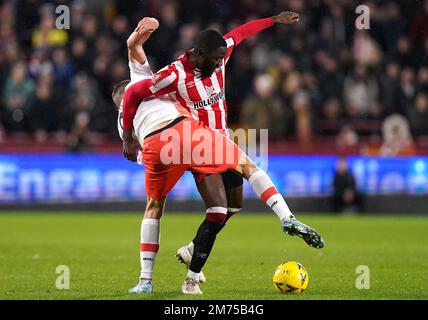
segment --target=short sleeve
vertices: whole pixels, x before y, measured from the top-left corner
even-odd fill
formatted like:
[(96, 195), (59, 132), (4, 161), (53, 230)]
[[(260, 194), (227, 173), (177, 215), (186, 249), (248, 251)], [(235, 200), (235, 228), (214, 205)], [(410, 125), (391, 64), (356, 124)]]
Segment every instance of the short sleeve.
[(129, 66), (130, 72), (131, 82), (136, 82), (149, 78), (153, 77), (153, 73), (147, 60), (146, 61), (143, 65), (138, 63), (133, 62), (129, 62)]

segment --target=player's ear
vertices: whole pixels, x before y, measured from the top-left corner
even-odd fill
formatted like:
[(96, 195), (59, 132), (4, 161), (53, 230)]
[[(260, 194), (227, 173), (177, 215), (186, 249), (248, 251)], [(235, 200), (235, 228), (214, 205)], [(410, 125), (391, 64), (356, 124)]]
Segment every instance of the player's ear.
[(125, 90), (125, 88), (130, 81), (131, 80), (123, 80), (115, 85), (112, 92), (112, 98), (117, 108), (120, 108), (120, 106)]
[(200, 56), (204, 56), (205, 54), (205, 50), (202, 48), (198, 48), (197, 50), (197, 54)]

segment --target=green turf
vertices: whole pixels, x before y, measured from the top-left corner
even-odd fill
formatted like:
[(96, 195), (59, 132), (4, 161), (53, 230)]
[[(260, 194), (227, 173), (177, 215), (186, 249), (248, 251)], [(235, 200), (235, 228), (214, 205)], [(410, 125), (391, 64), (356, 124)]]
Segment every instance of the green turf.
[[(127, 295), (127, 289), (136, 283), (139, 273), (139, 242), (140, 214), (46, 214), (30, 213), (25, 214), (0, 214), (0, 299), (428, 299), (428, 218), (395, 216), (391, 217), (372, 216), (352, 217), (309, 215), (299, 215), (300, 220), (313, 226), (326, 238), (326, 248), (321, 250), (310, 248), (299, 238), (286, 236), (281, 232), (277, 218), (271, 213), (253, 215), (242, 213), (232, 219), (219, 236), (209, 260), (204, 269), (208, 282), (201, 287), (205, 295), (196, 297), (183, 296), (179, 289), (186, 272), (184, 266), (175, 260), (176, 249), (190, 241), (203, 216), (195, 214), (165, 214), (161, 228), (161, 247), (156, 261), (154, 283), (155, 293), (151, 295)], [(309, 288), (301, 295), (286, 295), (275, 292), (271, 282), (273, 271), (278, 264), (287, 260), (297, 260), (307, 268), (309, 275)], [(71, 289), (58, 291), (55, 286), (56, 276), (55, 270), (58, 265), (68, 265), (71, 273)], [(367, 265), (370, 269), (370, 290), (358, 290), (355, 285), (357, 265)]]

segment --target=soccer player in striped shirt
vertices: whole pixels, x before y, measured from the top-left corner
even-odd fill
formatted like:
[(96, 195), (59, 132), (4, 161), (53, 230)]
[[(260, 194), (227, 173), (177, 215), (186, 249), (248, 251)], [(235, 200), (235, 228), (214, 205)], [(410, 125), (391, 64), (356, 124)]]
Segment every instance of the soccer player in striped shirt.
[[(235, 46), (248, 37), (277, 23), (290, 24), (298, 22), (298, 14), (289, 12), (283, 12), (275, 17), (257, 20), (245, 24), (233, 30), (223, 37), (215, 31), (209, 30), (202, 32), (196, 40), (195, 48), (186, 52), (172, 64), (162, 69), (151, 78), (129, 86), (126, 90), (123, 107), (124, 152), (132, 159), (132, 151), (127, 145), (127, 137), (131, 137), (134, 117), (138, 106), (143, 99), (163, 96), (167, 93), (188, 110), (193, 117), (213, 129), (227, 135), (227, 110), (224, 91), (225, 67)], [(226, 190), (227, 204), (222, 221), (213, 221), (209, 218), (214, 216), (207, 211), (207, 217), (201, 225), (193, 242), (187, 246), (179, 249), (178, 256), (184, 260), (192, 273), (199, 274), (208, 257), (215, 240), (216, 235), (230, 216), (240, 210), (242, 202), (242, 176), (230, 171), (222, 175)], [(215, 204), (223, 201), (221, 199), (205, 199), (203, 191), (201, 194), (205, 202), (214, 204), (210, 207), (219, 208), (224, 206)], [(204, 175), (200, 174), (195, 177), (201, 191), (201, 186), (204, 182)], [(238, 203), (238, 205), (231, 205), (231, 203)]]

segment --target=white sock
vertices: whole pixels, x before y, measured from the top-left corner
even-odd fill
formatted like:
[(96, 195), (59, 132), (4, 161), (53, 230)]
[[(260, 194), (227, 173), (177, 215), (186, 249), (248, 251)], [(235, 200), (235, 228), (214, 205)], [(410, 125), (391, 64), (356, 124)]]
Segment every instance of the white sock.
[(277, 215), (280, 220), (287, 219), (291, 219), (295, 217), (291, 212), (282, 195), (278, 192), (270, 178), (263, 169), (259, 169), (251, 175), (248, 180), (253, 189), (263, 202), (265, 202)]
[(194, 244), (192, 240), (187, 246), (189, 250), (191, 255), (193, 255), (194, 249)]
[(141, 270), (140, 279), (145, 280), (151, 280), (154, 266), (155, 258), (159, 248), (160, 238), (160, 221), (157, 219), (143, 219), (141, 226), (141, 235), (140, 256)]
[(188, 272), (187, 277), (195, 280), (199, 281), (199, 273), (196, 273), (192, 271), (189, 268)]

